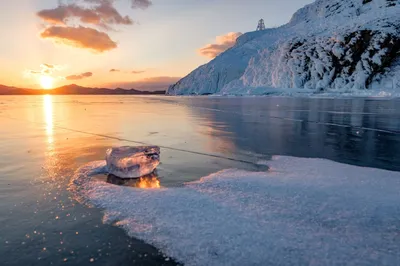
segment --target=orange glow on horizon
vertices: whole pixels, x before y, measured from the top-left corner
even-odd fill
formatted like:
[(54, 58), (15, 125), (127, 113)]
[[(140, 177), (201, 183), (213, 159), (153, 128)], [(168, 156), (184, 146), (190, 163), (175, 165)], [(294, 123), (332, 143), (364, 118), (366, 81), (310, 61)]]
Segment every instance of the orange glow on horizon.
[(54, 78), (50, 76), (48, 76), (44, 75), (40, 77), (40, 84), (43, 89), (51, 89), (53, 88)]

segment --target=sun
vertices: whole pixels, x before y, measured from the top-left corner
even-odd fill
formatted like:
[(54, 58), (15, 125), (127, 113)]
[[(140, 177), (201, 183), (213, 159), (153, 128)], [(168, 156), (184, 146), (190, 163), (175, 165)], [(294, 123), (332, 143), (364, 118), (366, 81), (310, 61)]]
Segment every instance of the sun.
[(49, 89), (53, 88), (53, 86), (54, 78), (50, 76), (46, 76), (44, 75), (40, 77), (40, 84), (43, 89)]

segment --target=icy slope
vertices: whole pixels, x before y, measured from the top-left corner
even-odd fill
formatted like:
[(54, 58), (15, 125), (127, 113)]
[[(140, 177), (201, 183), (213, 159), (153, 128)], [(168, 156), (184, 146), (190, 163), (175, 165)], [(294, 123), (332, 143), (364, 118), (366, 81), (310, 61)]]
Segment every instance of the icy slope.
[(252, 32), (245, 34), (238, 38), (236, 45), (207, 64), (200, 67), (174, 85), (170, 87), (167, 93), (172, 95), (199, 94), (262, 94), (267, 92), (272, 88), (293, 88), (310, 90), (314, 92), (325, 91), (352, 92), (368, 89), (400, 91), (400, 0), (318, 0), (314, 3), (306, 6), (295, 13), (289, 23), (281, 27), (260, 32)]

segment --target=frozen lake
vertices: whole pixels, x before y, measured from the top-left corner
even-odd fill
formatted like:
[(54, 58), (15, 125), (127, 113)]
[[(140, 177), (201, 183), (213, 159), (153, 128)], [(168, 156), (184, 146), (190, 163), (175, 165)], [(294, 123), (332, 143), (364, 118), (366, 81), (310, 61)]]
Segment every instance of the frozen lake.
[[(250, 255), (252, 266), (266, 261), (260, 254), (267, 254), (271, 265), (323, 263), (328, 262), (377, 265), (399, 264), (399, 226), (400, 212), (397, 206), (400, 169), (400, 100), (363, 99), (343, 99), (290, 98), (278, 97), (242, 98), (198, 97), (74, 96), (0, 96), (0, 222), (0, 265), (86, 265), (92, 262), (98, 265), (120, 265), (134, 262), (138, 265), (175, 265), (174, 261), (161, 255), (151, 244), (186, 263), (195, 265), (214, 264), (235, 265), (235, 259), (242, 264)], [(161, 146), (161, 163), (157, 175), (146, 180), (130, 182), (125, 186), (156, 187), (161, 186), (164, 194), (132, 193), (133, 188), (105, 185), (104, 181), (121, 184), (118, 180), (102, 175), (95, 176), (96, 183), (84, 183), (87, 189), (81, 194), (70, 187), (71, 178), (81, 179), (73, 172), (90, 161), (104, 160), (106, 149), (112, 146), (149, 144)], [(267, 164), (277, 169), (285, 183), (263, 182), (271, 176), (253, 173), (267, 171)], [(219, 229), (226, 234), (218, 237), (213, 230), (206, 230), (206, 224), (215, 228), (230, 217), (242, 222), (232, 223)], [(183, 184), (222, 170), (237, 168), (236, 172), (223, 172), (200, 183)], [(321, 249), (315, 255), (306, 252), (317, 248), (312, 245), (302, 245), (301, 240), (316, 243), (315, 236), (321, 236)], [(227, 243), (232, 241), (269, 248), (271, 253)], [(326, 199), (327, 204), (318, 215), (308, 212), (317, 202)], [(273, 155), (280, 155), (305, 158), (322, 158), (330, 161), (284, 157), (281, 161), (270, 161)], [(267, 207), (272, 202), (265, 202), (264, 192), (275, 194), (273, 212)], [(292, 229), (290, 237), (266, 230), (272, 226), (281, 231)], [(250, 234), (248, 238), (235, 234), (231, 239), (228, 232), (239, 229)], [(300, 237), (312, 228), (323, 228), (331, 231), (316, 230), (307, 240)], [(172, 235), (182, 237), (191, 236), (198, 244), (188, 241), (179, 243)], [(301, 198), (297, 202), (305, 203), (298, 208), (292, 206), (293, 196), (292, 191)], [(293, 183), (289, 173), (297, 173), (303, 182)], [(137, 208), (128, 210), (119, 208), (125, 203), (137, 204)], [(279, 245), (263, 240), (271, 236), (282, 241)], [(109, 224), (125, 220), (124, 230)], [(264, 202), (260, 208), (249, 208), (249, 203)], [(325, 191), (328, 186), (338, 188), (338, 194)], [(119, 202), (103, 201), (124, 194)], [(102, 209), (78, 203), (88, 200)], [(265, 217), (273, 217), (278, 224), (270, 225)], [(254, 182), (237, 186), (245, 177)], [(90, 191), (94, 188), (102, 191), (101, 198)], [(199, 231), (195, 232), (183, 223), (193, 224)], [(180, 228), (171, 227), (171, 223), (183, 222)], [(232, 205), (249, 212), (232, 211)], [(357, 190), (359, 181), (361, 185), (357, 193), (350, 196), (349, 191)], [(242, 227), (246, 220), (253, 226), (247, 229)], [(289, 220), (281, 210), (294, 214)], [(314, 194), (306, 194), (312, 182)], [(259, 230), (261, 239), (250, 237)], [(325, 247), (327, 251), (325, 261), (321, 257)], [(151, 226), (158, 234), (148, 228), (140, 230), (145, 225)], [(225, 182), (226, 176), (233, 177), (232, 182)], [(355, 260), (356, 256), (363, 255), (365, 260)], [(346, 247), (344, 251), (329, 245)], [(220, 218), (209, 219), (220, 212)], [(318, 180), (307, 180), (311, 175)], [(276, 201), (281, 195), (286, 200)], [(236, 200), (236, 195), (246, 200)], [(228, 255), (236, 256), (226, 261)], [(161, 222), (152, 224), (159, 217)], [(292, 224), (293, 217), (300, 217)], [(340, 173), (352, 173), (346, 177)], [(346, 200), (354, 203), (346, 206)], [(177, 220), (169, 219), (171, 214)], [(365, 240), (361, 235), (369, 235)]]

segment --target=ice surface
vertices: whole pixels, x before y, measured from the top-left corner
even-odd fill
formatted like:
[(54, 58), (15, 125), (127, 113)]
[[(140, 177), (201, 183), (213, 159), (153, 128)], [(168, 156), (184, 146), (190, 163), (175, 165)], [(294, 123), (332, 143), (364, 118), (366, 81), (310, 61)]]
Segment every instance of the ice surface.
[(384, 170), (358, 167), (320, 159), (310, 159), (287, 157), (273, 157), (268, 163), (271, 168), (268, 172), (250, 172), (232, 169), (219, 172), (178, 188), (163, 188), (149, 190), (117, 186), (91, 179), (90, 174), (102, 170), (106, 162), (95, 162), (80, 168), (72, 179), (71, 188), (75, 195), (105, 210), (104, 221), (118, 224), (131, 236), (153, 245), (169, 256), (187, 265), (400, 265), (400, 207), (400, 172), (392, 172)]
[(112, 148), (108, 150), (106, 156), (107, 167), (109, 173), (121, 178), (137, 178), (152, 173), (159, 164), (160, 162), (160, 148), (155, 146), (143, 146), (135, 147), (126, 146), (122, 147), (118, 147)]
[(388, 95), (392, 96), (400, 94), (399, 69), (390, 60), (400, 57), (398, 52), (400, 28), (400, 0), (374, 0), (370, 1), (354, 0), (318, 0), (297, 11), (289, 23), (280, 27), (262, 31), (246, 33), (238, 38), (235, 46), (223, 53), (207, 64), (200, 67), (168, 89), (168, 94), (177, 95), (203, 94), (238, 95), (280, 94), (279, 89), (311, 90), (315, 93), (321, 90), (340, 93), (357, 94), (367, 88), (373, 90), (372, 94)]

